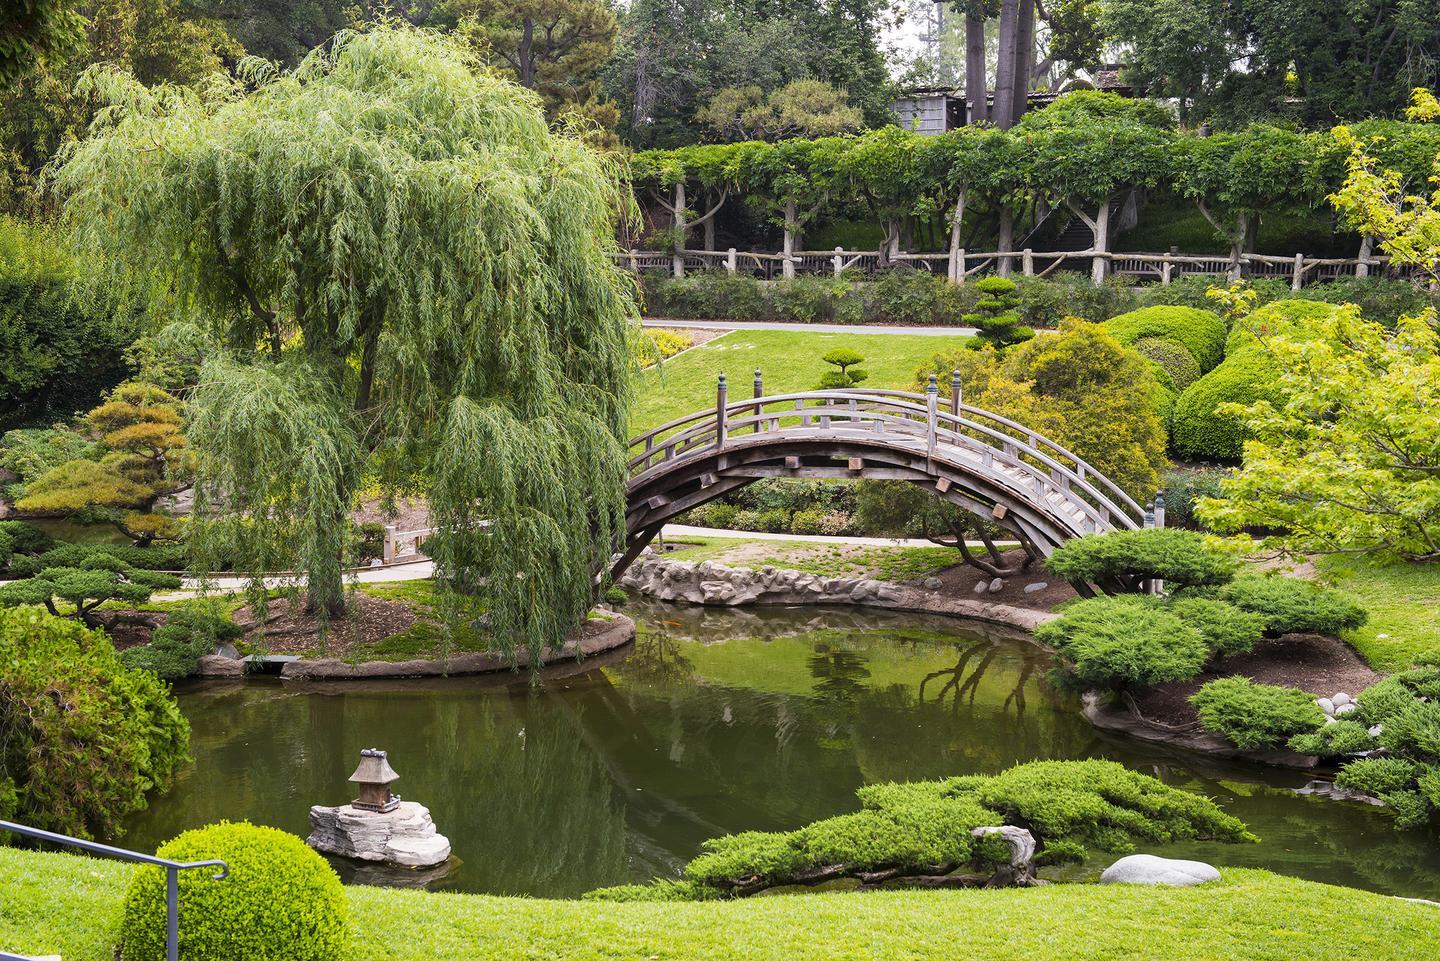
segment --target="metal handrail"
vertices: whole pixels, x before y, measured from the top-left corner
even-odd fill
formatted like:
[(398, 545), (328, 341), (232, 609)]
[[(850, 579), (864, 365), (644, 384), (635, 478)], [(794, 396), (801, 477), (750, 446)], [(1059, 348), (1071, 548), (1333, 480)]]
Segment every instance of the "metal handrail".
[[(228, 875), (228, 865), (222, 860), (215, 859), (192, 862), (181, 862), (46, 831), (12, 822), (0, 820), (0, 830), (63, 846), (76, 848), (90, 853), (132, 862), (162, 867), (166, 869), (167, 932), (166, 939), (167, 961), (178, 961), (178, 871), (206, 867), (218, 867), (220, 871), (212, 876), (215, 881), (224, 880)], [(0, 961), (32, 961), (28, 957), (0, 951)]]

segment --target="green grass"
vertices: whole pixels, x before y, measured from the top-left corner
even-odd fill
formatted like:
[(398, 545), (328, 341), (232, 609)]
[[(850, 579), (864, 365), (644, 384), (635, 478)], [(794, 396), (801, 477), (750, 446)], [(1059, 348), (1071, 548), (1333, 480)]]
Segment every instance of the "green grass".
[(1344, 636), (1368, 662), (1380, 670), (1403, 669), (1423, 655), (1440, 656), (1440, 564), (1416, 565), (1397, 561), (1388, 563), (1370, 559), (1331, 556), (1318, 559), (1317, 565), (1325, 582), (1353, 594), (1370, 613), (1368, 624)]
[(632, 436), (684, 415), (715, 406), (717, 374), (726, 373), (731, 401), (752, 397), (754, 369), (762, 369), (766, 394), (775, 394), (811, 390), (829, 367), (820, 357), (829, 350), (844, 346), (864, 355), (863, 368), (870, 373), (864, 387), (910, 389), (915, 370), (935, 353), (953, 346), (961, 340), (929, 336), (758, 330), (732, 332), (695, 348), (638, 377), (630, 425)]
[[(696, 562), (710, 560), (730, 566), (758, 569), (767, 566), (795, 570), (826, 577), (848, 577), (869, 576), (895, 582), (917, 580), (960, 563), (960, 557), (954, 549), (945, 547), (863, 547), (802, 540), (748, 540), (737, 538), (694, 538), (694, 545), (665, 554), (669, 558)], [(742, 559), (732, 559), (740, 549), (763, 551)]]
[[(835, 961), (1036, 961), (1096, 961), (1108, 959), (1287, 961), (1342, 953), (1369, 961), (1405, 961), (1432, 956), (1440, 908), (1251, 870), (1227, 869), (1221, 881), (1192, 889), (1063, 884), (1033, 889), (819, 894), (765, 897), (736, 902), (624, 904), (479, 896), (359, 887), (346, 888), (357, 935), (352, 957), (416, 961), (521, 961), (564, 958), (570, 961), (616, 961), (620, 959), (774, 961), (821, 957)], [(0, 849), (0, 946), (9, 951), (61, 955), (68, 961), (112, 961), (128, 865), (73, 856)]]

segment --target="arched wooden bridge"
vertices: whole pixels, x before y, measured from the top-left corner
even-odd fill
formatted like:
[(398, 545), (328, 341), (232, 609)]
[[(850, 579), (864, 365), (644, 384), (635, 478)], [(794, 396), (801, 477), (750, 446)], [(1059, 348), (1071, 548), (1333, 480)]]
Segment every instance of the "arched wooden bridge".
[(958, 373), (952, 381), (952, 396), (941, 402), (933, 375), (926, 393), (851, 388), (765, 396), (757, 369), (754, 398), (730, 401), (723, 374), (718, 381), (716, 407), (670, 421), (630, 441), (626, 548), (611, 571), (617, 578), (664, 526), (680, 514), (764, 477), (898, 479), (925, 485), (944, 498), (1009, 531), (1043, 557), (1068, 538), (1090, 533), (1142, 527), (1146, 512), (1120, 488), (1068, 450), (1014, 421), (962, 403)]

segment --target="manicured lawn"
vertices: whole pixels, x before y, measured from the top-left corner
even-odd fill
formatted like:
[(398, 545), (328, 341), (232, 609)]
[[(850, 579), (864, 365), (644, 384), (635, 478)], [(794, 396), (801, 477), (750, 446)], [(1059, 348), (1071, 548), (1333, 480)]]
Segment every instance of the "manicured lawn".
[(1369, 623), (1344, 636), (1369, 662), (1382, 671), (1406, 668), (1422, 655), (1440, 656), (1440, 564), (1417, 565), (1400, 562), (1386, 563), (1368, 559), (1331, 556), (1319, 559), (1317, 565), (1325, 581), (1354, 595), (1370, 611)]
[[(1354, 890), (1295, 880), (1252, 870), (1228, 869), (1221, 882), (1188, 889), (1063, 884), (1029, 889), (778, 896), (720, 903), (628, 904), (490, 897), (357, 887), (347, 888), (357, 935), (353, 957), (416, 961), (685, 959), (750, 961), (935, 959), (939, 961), (1091, 961), (1095, 959), (1143, 959), (1147, 961), (1277, 961), (1342, 954), (1371, 961), (1409, 961), (1432, 956), (1440, 908)], [(0, 849), (0, 949), (61, 955), (68, 961), (111, 961), (129, 866), (71, 856)]]
[(631, 434), (638, 434), (667, 421), (709, 407), (714, 407), (717, 375), (725, 372), (732, 401), (753, 396), (754, 369), (763, 371), (766, 394), (812, 390), (829, 366), (820, 359), (823, 354), (840, 346), (855, 350), (866, 358), (862, 366), (870, 375), (864, 386), (897, 389), (910, 387), (915, 370), (932, 355), (964, 340), (923, 336), (779, 331), (734, 331), (689, 351), (638, 378), (635, 402), (631, 417)]
[(668, 558), (696, 561), (710, 560), (730, 566), (758, 569), (767, 566), (796, 570), (827, 577), (851, 577), (868, 576), (895, 582), (916, 580), (961, 563), (958, 552), (949, 547), (861, 546), (842, 545), (802, 540), (747, 540), (735, 538), (697, 538), (695, 545), (665, 554)]

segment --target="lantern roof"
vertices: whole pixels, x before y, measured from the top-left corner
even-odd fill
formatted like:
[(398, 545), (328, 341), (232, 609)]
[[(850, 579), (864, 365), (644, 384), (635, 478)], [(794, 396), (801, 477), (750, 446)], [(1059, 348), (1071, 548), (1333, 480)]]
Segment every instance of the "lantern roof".
[(387, 785), (397, 780), (399, 776), (388, 763), (387, 751), (370, 748), (361, 751), (361, 760), (355, 771), (349, 779), (352, 783)]

